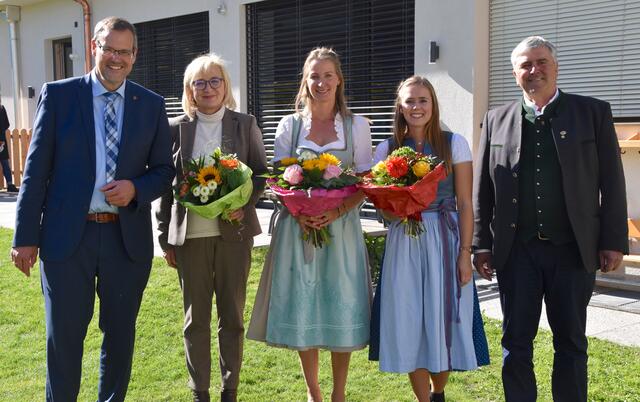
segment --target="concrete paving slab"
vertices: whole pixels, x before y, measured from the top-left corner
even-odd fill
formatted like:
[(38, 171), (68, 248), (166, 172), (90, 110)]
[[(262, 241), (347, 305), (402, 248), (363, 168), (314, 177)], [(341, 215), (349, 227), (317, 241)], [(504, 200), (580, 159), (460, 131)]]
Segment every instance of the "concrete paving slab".
[(631, 312), (636, 314), (640, 314), (640, 293), (635, 291), (607, 288), (598, 286), (596, 288), (592, 297), (590, 305), (600, 307), (623, 311)]
[(600, 339), (605, 339), (617, 344), (635, 347), (640, 346), (640, 323), (636, 323), (618, 327), (597, 333), (598, 334), (587, 334)]
[(16, 207), (17, 194), (13, 193), (8, 193), (5, 191), (0, 191), (0, 227), (4, 227), (13, 229), (15, 226), (15, 205)]
[[(640, 314), (597, 307), (591, 305), (588, 307), (586, 335), (630, 346), (640, 347), (640, 318)], [(488, 317), (502, 321), (503, 317), (500, 305), (499, 297), (485, 301), (481, 301), (480, 306), (481, 311)], [(540, 321), (540, 327), (549, 330), (550, 328), (546, 314), (546, 305), (543, 303)]]
[(592, 297), (592, 301), (602, 304), (620, 307), (635, 301), (626, 297), (624, 297), (608, 294), (594, 294)]

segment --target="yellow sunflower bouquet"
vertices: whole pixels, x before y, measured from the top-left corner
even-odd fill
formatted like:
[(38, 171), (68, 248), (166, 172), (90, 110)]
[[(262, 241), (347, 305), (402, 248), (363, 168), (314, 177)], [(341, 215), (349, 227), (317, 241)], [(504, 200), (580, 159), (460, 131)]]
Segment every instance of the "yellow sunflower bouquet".
[(253, 190), (253, 186), (251, 178), (252, 172), (250, 168), (237, 159), (235, 155), (223, 154), (218, 147), (210, 156), (193, 159), (187, 162), (183, 168), (183, 175), (174, 188), (174, 196), (184, 207), (205, 218), (212, 219), (220, 215), (224, 220), (229, 220), (228, 213), (244, 206), (249, 200)]

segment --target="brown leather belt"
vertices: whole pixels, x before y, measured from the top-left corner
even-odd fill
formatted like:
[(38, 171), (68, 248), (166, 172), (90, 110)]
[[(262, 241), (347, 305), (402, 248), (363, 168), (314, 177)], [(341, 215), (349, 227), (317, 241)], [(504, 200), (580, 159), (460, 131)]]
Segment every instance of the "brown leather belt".
[(89, 213), (87, 216), (86, 220), (89, 221), (99, 223), (110, 223), (118, 221), (118, 214), (110, 213)]

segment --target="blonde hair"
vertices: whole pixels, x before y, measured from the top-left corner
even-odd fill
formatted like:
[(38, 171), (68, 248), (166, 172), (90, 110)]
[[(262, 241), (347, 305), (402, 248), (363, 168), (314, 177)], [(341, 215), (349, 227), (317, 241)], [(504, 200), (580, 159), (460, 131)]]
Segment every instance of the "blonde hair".
[(183, 81), (182, 107), (185, 113), (193, 119), (197, 106), (191, 85), (195, 76), (206, 71), (213, 67), (217, 67), (221, 70), (225, 91), (223, 101), (223, 105), (232, 110), (236, 108), (236, 102), (232, 94), (230, 78), (223, 59), (215, 53), (210, 53), (197, 57), (189, 63), (185, 70)]
[(394, 118), (393, 128), (396, 147), (401, 147), (408, 134), (408, 125), (402, 111), (400, 92), (406, 87), (414, 85), (420, 85), (426, 88), (430, 93), (432, 100), (432, 112), (431, 117), (425, 127), (425, 139), (430, 145), (433, 152), (445, 163), (448, 172), (451, 172), (452, 166), (452, 159), (451, 146), (448, 138), (444, 135), (440, 126), (439, 107), (435, 91), (432, 85), (427, 78), (418, 75), (414, 75), (401, 82), (397, 89), (396, 94)]
[(336, 88), (335, 111), (340, 113), (343, 118), (352, 115), (346, 104), (346, 100), (344, 92), (344, 77), (341, 69), (341, 65), (338, 54), (331, 48), (323, 47), (319, 47), (310, 51), (304, 63), (299, 90), (295, 99), (295, 110), (299, 114), (301, 105), (309, 109), (312, 98), (306, 82), (310, 73), (310, 64), (316, 60), (328, 60), (333, 63), (337, 76), (340, 82)]

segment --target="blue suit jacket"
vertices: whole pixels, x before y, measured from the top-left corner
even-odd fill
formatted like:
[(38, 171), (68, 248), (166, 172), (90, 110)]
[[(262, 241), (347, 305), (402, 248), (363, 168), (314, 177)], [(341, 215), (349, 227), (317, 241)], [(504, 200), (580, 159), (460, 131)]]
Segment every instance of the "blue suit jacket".
[[(45, 84), (40, 95), (22, 184), (17, 204), (14, 246), (39, 246), (42, 260), (63, 261), (73, 254), (82, 238), (95, 180), (95, 133), (90, 75)], [(151, 202), (169, 190), (174, 173), (171, 152), (171, 137), (162, 97), (128, 80), (125, 92), (124, 117), (115, 180), (130, 179), (135, 185), (136, 197), (128, 206), (119, 208), (120, 222), (123, 242), (129, 256), (133, 261), (146, 262), (153, 257), (153, 247), (150, 208)]]

